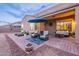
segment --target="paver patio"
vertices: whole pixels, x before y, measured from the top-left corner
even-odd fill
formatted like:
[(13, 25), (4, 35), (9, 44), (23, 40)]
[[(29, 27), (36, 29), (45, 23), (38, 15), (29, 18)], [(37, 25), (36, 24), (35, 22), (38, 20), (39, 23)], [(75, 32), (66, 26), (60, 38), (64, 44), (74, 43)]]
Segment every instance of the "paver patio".
[(70, 53), (72, 53), (78, 55), (79, 55), (79, 43), (76, 43), (73, 38), (69, 37), (70, 38), (61, 38), (51, 37), (50, 36), (49, 41), (48, 40), (45, 44), (52, 47), (60, 49), (64, 51), (66, 51)]
[[(78, 55), (79, 55), (79, 51), (78, 53), (79, 49), (79, 44), (77, 43), (76, 43), (70, 39), (68, 38), (63, 38), (59, 39), (61, 38), (50, 37), (50, 39), (46, 42), (45, 43), (40, 45), (39, 47), (35, 49), (33, 53), (30, 55), (35, 56), (33, 55), (37, 56), (41, 56), (39, 55), (46, 56), (44, 55), (51, 56), (58, 56), (56, 55), (61, 56), (59, 55), (64, 56), (70, 56), (75, 55), (73, 56)], [(11, 56), (9, 55), (16, 56), (26, 56), (27, 54), (22, 50), (24, 49), (20, 49), (22, 48), (16, 44), (10, 37), (9, 38), (7, 33), (7, 38), (5, 34), (0, 34), (0, 56), (3, 55), (4, 56), (8, 56), (6, 55)], [(23, 45), (24, 43), (23, 42), (24, 42), (26, 41), (22, 41), (22, 42)], [(18, 40), (20, 39), (15, 39)], [(19, 40), (18, 42), (20, 43)], [(10, 32), (10, 34), (11, 34), (11, 33)], [(36, 47), (37, 47), (37, 46), (36, 45)], [(40, 54), (40, 52), (41, 52), (41, 53)], [(60, 53), (61, 53), (61, 54), (60, 55)]]
[(77, 56), (75, 54), (69, 53), (65, 51), (63, 51), (59, 49), (51, 47), (47, 45), (44, 45), (42, 46), (35, 51), (30, 55), (35, 56)]
[(11, 56), (11, 53), (9, 45), (6, 39), (4, 34), (0, 33), (0, 56)]
[(15, 42), (11, 40), (11, 38), (6, 35), (6, 38), (9, 44), (10, 50), (11, 50), (11, 54), (14, 56), (26, 56), (27, 55), (26, 52), (21, 49)]

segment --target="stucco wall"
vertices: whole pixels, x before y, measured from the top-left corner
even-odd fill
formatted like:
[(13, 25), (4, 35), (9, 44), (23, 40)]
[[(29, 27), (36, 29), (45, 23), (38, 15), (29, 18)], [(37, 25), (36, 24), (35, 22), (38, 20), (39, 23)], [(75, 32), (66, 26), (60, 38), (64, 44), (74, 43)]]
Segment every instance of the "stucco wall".
[(23, 30), (28, 31), (30, 31), (30, 23), (27, 21), (36, 17), (33, 16), (25, 16), (25, 17), (22, 22), (22, 24), (23, 28), (22, 26)]
[(54, 21), (50, 21), (52, 22), (52, 26), (49, 25), (49, 21), (46, 25), (46, 30), (50, 31), (49, 32), (49, 35), (55, 35), (56, 29), (56, 22)]
[(75, 35), (76, 39), (76, 42), (79, 43), (79, 6), (75, 8), (75, 15), (76, 27)]
[(2, 26), (4, 27), (0, 27), (0, 33), (4, 33), (11, 32), (20, 32), (20, 28), (18, 28), (11, 26), (12, 27), (8, 26)]

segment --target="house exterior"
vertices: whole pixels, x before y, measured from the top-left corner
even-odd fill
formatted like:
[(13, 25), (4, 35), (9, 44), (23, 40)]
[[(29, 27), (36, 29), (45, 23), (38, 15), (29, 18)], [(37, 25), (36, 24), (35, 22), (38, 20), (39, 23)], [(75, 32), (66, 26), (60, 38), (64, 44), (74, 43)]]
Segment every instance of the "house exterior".
[(21, 30), (21, 21), (13, 23), (12, 22), (11, 27), (13, 32), (20, 32)]
[[(35, 14), (34, 16), (30, 16), (28, 17), (26, 16), (23, 21), (22, 23), (24, 27), (24, 30), (25, 29), (28, 29), (28, 31), (32, 30), (28, 27), (31, 27), (30, 26), (28, 22), (26, 22), (26, 21), (31, 19), (40, 17), (41, 18), (47, 18), (48, 20), (48, 22), (46, 23), (38, 23), (36, 24), (37, 26), (36, 25), (37, 29), (33, 29), (34, 30), (38, 30), (39, 31), (44, 30), (48, 30), (50, 35), (53, 35), (54, 36), (56, 31), (71, 31), (69, 32), (73, 34), (74, 32), (75, 37), (75, 41), (79, 43), (79, 35), (78, 37), (79, 33), (79, 4), (75, 3), (63, 3), (65, 4), (60, 4), (53, 7), (51, 7), (45, 10), (40, 12), (40, 13)], [(25, 25), (27, 27), (29, 28), (27, 28), (25, 28)], [(25, 22), (27, 23), (24, 23)], [(28, 23), (28, 26), (27, 25)]]

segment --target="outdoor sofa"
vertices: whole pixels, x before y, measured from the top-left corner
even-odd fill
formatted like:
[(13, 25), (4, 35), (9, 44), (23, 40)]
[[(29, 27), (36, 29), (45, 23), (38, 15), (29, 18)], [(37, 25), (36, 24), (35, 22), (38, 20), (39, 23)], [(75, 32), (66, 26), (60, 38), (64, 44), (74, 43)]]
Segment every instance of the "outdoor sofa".
[(62, 38), (63, 37), (69, 37), (69, 31), (56, 31), (55, 36), (58, 37)]
[(19, 36), (24, 36), (24, 33), (20, 32), (16, 33), (15, 32), (15, 36), (21, 37)]
[(23, 31), (24, 32), (19, 32), (15, 33), (15, 36), (21, 37), (19, 36), (29, 35), (29, 32)]

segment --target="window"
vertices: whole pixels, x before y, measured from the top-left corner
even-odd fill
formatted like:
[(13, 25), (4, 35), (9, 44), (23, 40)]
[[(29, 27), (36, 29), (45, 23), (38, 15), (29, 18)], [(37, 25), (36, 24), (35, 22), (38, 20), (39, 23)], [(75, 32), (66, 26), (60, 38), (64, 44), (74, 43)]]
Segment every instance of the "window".
[(35, 29), (35, 23), (30, 23), (30, 29), (33, 30)]
[(72, 30), (70, 29), (71, 27), (71, 22), (57, 22), (56, 26), (57, 24), (56, 29), (56, 30), (63, 31)]

